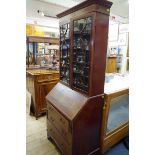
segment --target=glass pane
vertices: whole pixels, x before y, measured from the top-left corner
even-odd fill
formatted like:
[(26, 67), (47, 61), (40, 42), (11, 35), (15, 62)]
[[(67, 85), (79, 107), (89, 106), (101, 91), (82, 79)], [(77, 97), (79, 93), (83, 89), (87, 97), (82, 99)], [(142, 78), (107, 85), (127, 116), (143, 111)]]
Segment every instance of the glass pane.
[(49, 43), (37, 43), (35, 47), (35, 52), (36, 50), (35, 54), (36, 58), (35, 56), (35, 64), (41, 66), (47, 66), (51, 68), (51, 69), (58, 70), (59, 68), (59, 58), (58, 49), (58, 45), (52, 45)]
[(66, 25), (62, 25), (60, 28), (60, 80), (64, 82), (69, 84), (69, 47), (70, 49), (69, 40), (69, 24), (64, 24)]
[(74, 31), (73, 38), (74, 42), (73, 55), (73, 87), (74, 87), (81, 90), (85, 92), (88, 92), (89, 84), (89, 80), (90, 62), (90, 49), (91, 33), (92, 21), (92, 17), (89, 17), (85, 18), (77, 20), (74, 21)]
[(111, 100), (110, 104), (110, 108), (109, 113), (107, 127), (107, 132), (110, 132), (121, 125), (121, 124), (125, 123), (129, 121), (129, 96), (130, 95), (126, 94), (115, 98)]

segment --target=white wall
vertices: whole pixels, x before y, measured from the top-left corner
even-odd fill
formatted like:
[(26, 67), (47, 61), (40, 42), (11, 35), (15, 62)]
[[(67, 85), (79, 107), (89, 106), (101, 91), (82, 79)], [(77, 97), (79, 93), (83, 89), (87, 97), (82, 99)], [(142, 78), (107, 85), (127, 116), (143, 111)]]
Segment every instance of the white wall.
[[(109, 51), (110, 47), (119, 47), (123, 48), (122, 53), (123, 54), (122, 61), (122, 66), (120, 72), (121, 74), (122, 72), (122, 74), (126, 72), (126, 68), (127, 56), (126, 58), (127, 50), (127, 46), (128, 42), (127, 40), (127, 44), (122, 46), (121, 45), (119, 42), (119, 34), (120, 34), (119, 29), (120, 25), (124, 23), (128, 23), (128, 19), (127, 21), (126, 19), (116, 16), (115, 20), (112, 20), (112, 18), (110, 18), (109, 25), (109, 33), (112, 33), (110, 32), (114, 33), (116, 32), (117, 35), (118, 33), (118, 37), (117, 40), (113, 41), (108, 41), (108, 48), (109, 48), (107, 52), (107, 56), (109, 56)], [(118, 27), (119, 25), (118, 30), (113, 29), (113, 25), (118, 25)], [(128, 32), (129, 32), (127, 28), (127, 30), (128, 31), (123, 33), (127, 33), (128, 36)], [(114, 14), (113, 16), (115, 16)], [(115, 32), (113, 32), (114, 30)]]

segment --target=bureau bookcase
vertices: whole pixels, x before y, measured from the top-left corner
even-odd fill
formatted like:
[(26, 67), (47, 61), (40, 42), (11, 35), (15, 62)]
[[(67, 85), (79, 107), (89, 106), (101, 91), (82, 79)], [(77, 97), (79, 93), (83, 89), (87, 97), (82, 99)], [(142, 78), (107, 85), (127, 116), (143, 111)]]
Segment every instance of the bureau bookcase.
[(94, 154), (100, 151), (100, 134), (102, 118), (102, 110), (104, 103), (104, 85), (106, 62), (107, 45), (108, 35), (109, 20), (110, 8), (112, 4), (111, 2), (103, 0), (88, 0), (64, 12), (57, 15), (60, 19), (60, 82), (50, 91), (46, 97), (47, 107), (47, 136), (52, 139), (60, 150), (63, 155), (83, 155)]

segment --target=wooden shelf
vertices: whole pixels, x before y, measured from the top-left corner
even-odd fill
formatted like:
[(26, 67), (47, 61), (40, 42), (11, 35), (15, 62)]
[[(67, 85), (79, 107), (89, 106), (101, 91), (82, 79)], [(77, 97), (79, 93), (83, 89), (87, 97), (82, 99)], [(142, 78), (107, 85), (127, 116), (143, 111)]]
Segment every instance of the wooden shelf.
[(28, 41), (31, 42), (44, 43), (58, 44), (57, 45), (59, 44), (59, 39), (57, 38), (43, 37), (29, 36), (27, 36)]

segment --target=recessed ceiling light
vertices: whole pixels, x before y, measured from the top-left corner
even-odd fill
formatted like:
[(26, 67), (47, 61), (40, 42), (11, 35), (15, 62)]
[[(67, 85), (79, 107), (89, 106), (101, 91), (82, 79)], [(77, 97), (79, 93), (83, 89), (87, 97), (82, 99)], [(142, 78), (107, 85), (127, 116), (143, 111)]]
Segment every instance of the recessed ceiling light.
[(41, 12), (41, 16), (44, 16), (44, 14), (45, 13)]
[(38, 14), (40, 14), (41, 16), (45, 16), (44, 15), (43, 11), (37, 10)]

